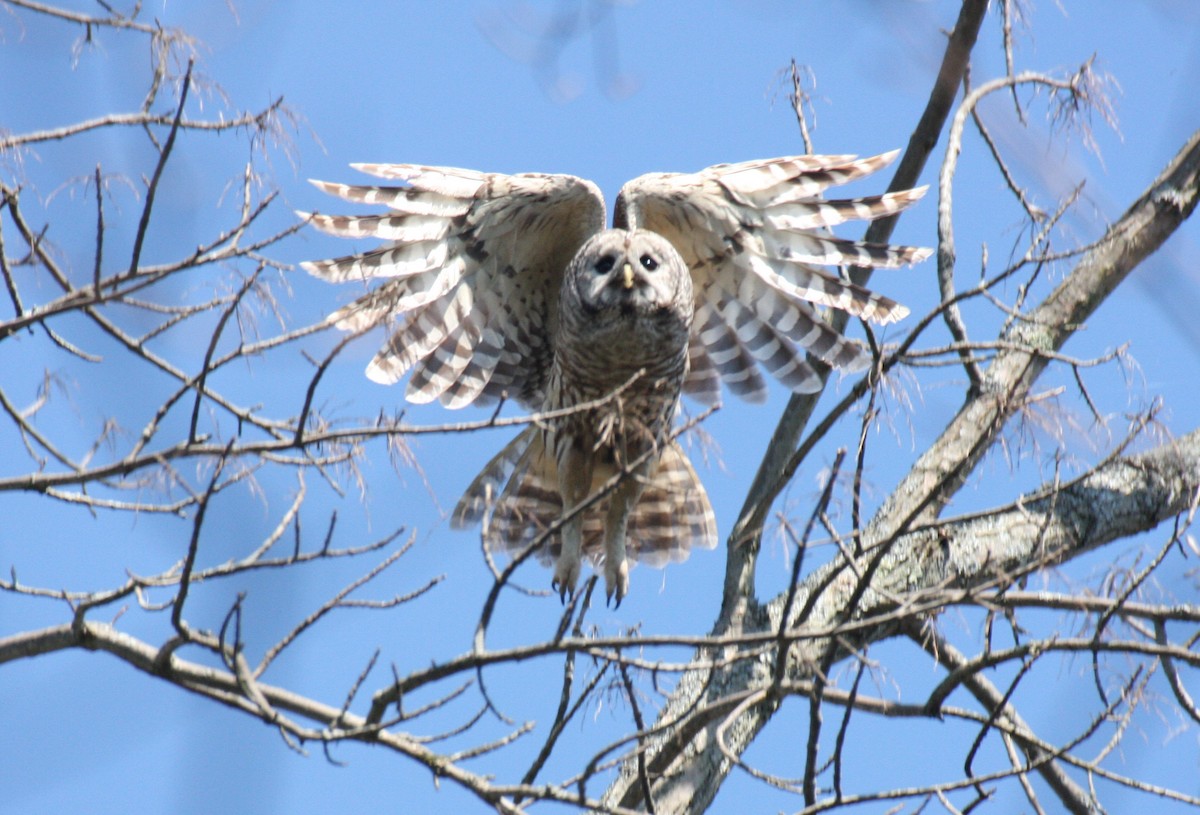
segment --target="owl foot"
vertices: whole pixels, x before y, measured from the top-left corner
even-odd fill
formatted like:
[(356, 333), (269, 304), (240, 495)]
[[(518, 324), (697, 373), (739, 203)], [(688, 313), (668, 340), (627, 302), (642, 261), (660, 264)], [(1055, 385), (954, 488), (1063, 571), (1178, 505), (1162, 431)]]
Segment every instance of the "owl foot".
[(605, 565), (605, 576), (607, 603), (615, 609), (619, 607), (629, 588), (629, 570), (628, 561), (623, 557), (619, 559), (607, 559)]
[(568, 597), (574, 597), (580, 572), (580, 559), (560, 556), (556, 562), (555, 571), (551, 584), (554, 591), (558, 593), (561, 601), (565, 603)]

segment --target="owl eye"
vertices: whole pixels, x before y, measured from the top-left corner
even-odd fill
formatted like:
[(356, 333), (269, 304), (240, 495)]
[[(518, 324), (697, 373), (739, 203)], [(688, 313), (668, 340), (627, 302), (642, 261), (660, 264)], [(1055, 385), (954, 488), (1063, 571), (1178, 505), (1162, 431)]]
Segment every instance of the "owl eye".
[(653, 271), (658, 268), (659, 264), (657, 260), (648, 254), (641, 255), (640, 262), (642, 267), (648, 271)]
[(593, 268), (595, 273), (600, 274), (606, 274), (614, 267), (616, 259), (611, 255), (606, 255), (602, 257), (595, 263)]

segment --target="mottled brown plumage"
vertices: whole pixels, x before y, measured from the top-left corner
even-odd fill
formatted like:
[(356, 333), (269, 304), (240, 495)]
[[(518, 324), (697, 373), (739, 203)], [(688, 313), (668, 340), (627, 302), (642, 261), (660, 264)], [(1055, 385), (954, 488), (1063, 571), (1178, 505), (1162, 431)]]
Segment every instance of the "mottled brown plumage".
[[(525, 430), (498, 454), (468, 488), (451, 519), (457, 527), (481, 521), (489, 547), (521, 549), (565, 516), (561, 532), (548, 538), (541, 554), (555, 563), (554, 584), (562, 594), (574, 590), (582, 556), (603, 564), (607, 590), (619, 602), (627, 590), (628, 558), (659, 564), (684, 558), (691, 546), (712, 547), (717, 536), (710, 506), (691, 464), (669, 433), (682, 390), (708, 405), (717, 402), (721, 382), (746, 400), (761, 401), (767, 394), (760, 367), (796, 393), (816, 390), (822, 381), (803, 356), (806, 351), (835, 366), (854, 371), (870, 362), (865, 348), (841, 336), (818, 317), (814, 307), (834, 307), (882, 324), (908, 313), (901, 305), (816, 267), (848, 264), (891, 268), (923, 259), (928, 250), (868, 244), (833, 237), (827, 228), (848, 220), (868, 220), (899, 212), (924, 194), (924, 189), (854, 199), (824, 200), (824, 189), (874, 172), (894, 159), (895, 153), (860, 160), (850, 156), (799, 156), (711, 167), (694, 174), (649, 174), (627, 183), (618, 197), (613, 230), (604, 231), (604, 201), (594, 184), (568, 175), (504, 175), (417, 165), (355, 165), (370, 174), (406, 182), (404, 186), (353, 186), (316, 182), (321, 189), (349, 201), (388, 206), (388, 214), (363, 216), (306, 215), (323, 231), (347, 237), (380, 237), (386, 244), (361, 254), (303, 264), (311, 273), (333, 282), (382, 279), (378, 286), (329, 318), (346, 331), (405, 318), (368, 367), (368, 377), (389, 384), (411, 372), (406, 395), (413, 402), (441, 401), (450, 408), (512, 397), (534, 411), (568, 410), (567, 414)], [(622, 475), (612, 493), (580, 513), (572, 511), (616, 475)]]

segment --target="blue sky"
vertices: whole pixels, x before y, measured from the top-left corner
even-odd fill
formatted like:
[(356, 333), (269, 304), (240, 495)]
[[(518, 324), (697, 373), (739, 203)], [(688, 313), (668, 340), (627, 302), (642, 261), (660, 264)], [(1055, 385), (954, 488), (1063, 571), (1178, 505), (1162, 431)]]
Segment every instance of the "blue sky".
[[(269, 151), (263, 180), (283, 197), (269, 224), (289, 224), (292, 211), (335, 207), (304, 179), (359, 181), (349, 162), (416, 162), (507, 172), (567, 172), (595, 180), (611, 200), (623, 182), (647, 171), (679, 170), (803, 151), (779, 75), (792, 58), (813, 70), (816, 150), (865, 155), (904, 146), (923, 106), (958, 4), (944, 0), (614, 2), (601, 23), (565, 45), (554, 62), (534, 58), (537, 41), (523, 27), (570, 3), (237, 1), (233, 3), (148, 2), (144, 17), (189, 30), (203, 43), (198, 69), (238, 110), (260, 108), (281, 94), (298, 119), (288, 148)], [(5, 666), (0, 673), (0, 783), (14, 812), (201, 812), (474, 811), (478, 804), (449, 784), (437, 792), (427, 772), (379, 750), (343, 746), (334, 753), (345, 767), (290, 752), (270, 727), (145, 677), (101, 654), (71, 653)], [(1029, 29), (1018, 33), (1018, 68), (1065, 74), (1090, 58), (1110, 77), (1119, 133), (1094, 120), (1095, 155), (1077, 134), (1053, 129), (1041, 100), (1029, 101), (1029, 127), (1017, 124), (1009, 98), (994, 98), (982, 108), (1017, 174), (1044, 208), (1086, 178), (1079, 208), (1065, 223), (1067, 235), (1090, 241), (1135, 198), (1200, 122), (1200, 7), (1191, 0), (1047, 0), (1029, 5)], [(371, 596), (406, 592), (443, 573), (446, 581), (415, 606), (390, 612), (340, 611), (306, 638), (269, 678), (336, 704), (376, 646), (402, 670), (465, 651), (488, 584), (475, 533), (451, 531), (441, 515), (509, 433), (415, 439), (416, 467), (394, 472), (378, 446), (363, 467), (365, 497), (352, 482), (341, 497), (310, 476), (309, 529), (317, 536), (334, 509), (343, 545), (406, 529), (416, 544)], [(1125, 426), (1122, 417), (1161, 397), (1165, 430), (1183, 434), (1200, 424), (1194, 383), (1199, 369), (1200, 229), (1193, 221), (1140, 270), (1064, 350), (1086, 358), (1127, 343), (1137, 366), (1089, 373), (1092, 396), (1113, 420), (1111, 437), (1090, 427), (1078, 401), (1063, 397), (1082, 422), (1061, 439), (1069, 454), (1093, 462)], [(71, 58), (78, 32), (0, 3), (0, 128), (17, 134), (139, 104), (145, 47), (110, 30)], [(146, 573), (176, 560), (185, 522), (157, 517), (101, 517), (23, 496), (4, 496), (0, 568), (16, 567), (25, 582), (82, 589), (119, 582), (125, 567)], [(161, 230), (147, 248), (149, 260), (170, 257), (227, 224), (236, 201), (221, 196), (250, 155), (243, 139), (184, 137), (160, 193)], [(724, 559), (719, 549), (667, 570), (634, 569), (631, 595), (618, 611), (598, 609), (593, 619), (608, 632), (639, 623), (651, 633), (704, 633), (716, 614)], [(874, 507), (962, 402), (962, 378), (942, 368), (905, 384), (908, 401), (894, 393), (867, 468)], [(978, 138), (971, 132), (955, 187), (960, 281), (974, 281), (984, 244), (993, 268), (1004, 262), (1021, 235), (1019, 215)], [(50, 219), (93, 218), (76, 183), (101, 161), (109, 172), (145, 173), (145, 139), (133, 131), (38, 147), (21, 168)], [(86, 447), (103, 415), (127, 411), (131, 395), (157, 385), (94, 372), (31, 341), (0, 346), (0, 377), (28, 401), (42, 368), (63, 373), (85, 398), (57, 414)], [(704, 425), (717, 450), (701, 471), (725, 536), (787, 396), (777, 388), (766, 406), (728, 405)], [(251, 646), (269, 643), (363, 569), (339, 566), (250, 581)], [(878, 784), (914, 782), (913, 771), (962, 751), (936, 724), (885, 724), (852, 747)], [(263, 473), (261, 495), (231, 495), (212, 525), (206, 556), (216, 563), (270, 531), (296, 485), (293, 474)], [(1145, 737), (1127, 742), (1123, 768), (1199, 794), (1196, 729), (1174, 735), (1147, 721)], [(323, 404), (347, 417), (400, 408), (401, 391), (371, 384), (361, 373), (377, 345), (371, 338), (346, 351), (324, 381)], [(1001, 454), (991, 457), (951, 510), (957, 512), (1004, 503), (1044, 477), (1055, 439), (1035, 430), (1042, 447), (1017, 472)], [(309, 367), (298, 352), (229, 385), (285, 413)], [(805, 707), (796, 703), (754, 746), (749, 756), (780, 773), (799, 774)], [(558, 601), (517, 597), (503, 605), (493, 645), (531, 640), (554, 630)], [(290, 325), (318, 320), (352, 294), (295, 273), (278, 295)], [(932, 265), (877, 274), (872, 285), (922, 315), (937, 301)], [(777, 508), (804, 519), (836, 447), (853, 443), (854, 425), (811, 457)], [(545, 716), (528, 690), (544, 680), (556, 699), (558, 666), (497, 674), (493, 690), (523, 716)], [(626, 713), (607, 705), (580, 720), (550, 775), (565, 775), (598, 733), (618, 733)], [(918, 697), (931, 672), (907, 644), (886, 644), (872, 651), (893, 683)], [(760, 812), (799, 808), (798, 801), (734, 775), (714, 811), (741, 811), (748, 794)], [(66, 620), (63, 608), (0, 597), (0, 635)], [(286, 264), (344, 253), (347, 243), (306, 232), (271, 250)], [(764, 598), (786, 584), (789, 556), (778, 533), (767, 532), (758, 581)], [(1003, 71), (999, 19), (986, 20), (972, 67), (976, 83)], [(932, 246), (937, 203), (933, 194), (900, 221), (895, 241)], [(93, 221), (50, 235), (74, 270), (88, 273)], [(239, 585), (196, 595), (194, 613), (215, 627)], [(1084, 580), (1137, 551), (1133, 543), (1072, 566), (1071, 579)], [(128, 240), (138, 201), (117, 189), (114, 247)], [(1062, 710), (1062, 727), (1078, 726), (1066, 684), (1043, 686), (1047, 708)], [(430, 425), (487, 415), (414, 406), (406, 417)], [(966, 313), (976, 339), (991, 338), (1000, 322), (993, 311), (975, 307)], [(1194, 599), (1194, 586), (1177, 563), (1163, 589)], [(532, 565), (520, 576), (534, 589), (548, 585), (549, 574)], [(0, 455), (22, 463), (18, 439), (0, 436)], [(318, 357), (338, 339), (326, 333), (306, 347)], [(208, 114), (221, 108), (212, 89), (195, 97)], [(142, 632), (158, 630), (132, 611), (123, 623)], [(978, 621), (965, 615), (944, 624), (967, 634)], [(887, 176), (854, 187), (856, 194), (881, 191)], [(934, 184), (943, 140), (922, 181)], [(185, 296), (205, 289), (205, 280), (182, 283)], [(919, 743), (919, 750), (885, 750), (888, 743)], [(1045, 385), (1069, 385), (1070, 376), (1051, 375)]]

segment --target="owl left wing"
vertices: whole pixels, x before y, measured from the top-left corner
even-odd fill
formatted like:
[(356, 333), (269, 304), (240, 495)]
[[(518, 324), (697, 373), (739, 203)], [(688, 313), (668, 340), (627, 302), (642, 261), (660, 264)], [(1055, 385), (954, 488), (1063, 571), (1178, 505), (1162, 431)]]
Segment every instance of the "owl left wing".
[(857, 371), (870, 362), (865, 348), (843, 337), (815, 314), (814, 306), (834, 307), (879, 323), (889, 323), (908, 314), (906, 307), (817, 267), (847, 265), (887, 268), (918, 262), (931, 254), (929, 249), (864, 243), (834, 237), (827, 228), (852, 220), (872, 220), (899, 212), (924, 196), (927, 187), (870, 197), (830, 200), (820, 197), (825, 189), (865, 176), (891, 163), (897, 152), (866, 158), (806, 155), (713, 166), (693, 174), (647, 174), (625, 184), (616, 202), (615, 226), (650, 230), (670, 239), (692, 272), (695, 294), (695, 315), (689, 349), (690, 370), (684, 389), (702, 402), (715, 403), (721, 382), (749, 401), (761, 401), (767, 395), (759, 366), (795, 392), (814, 392), (822, 381), (801, 353), (807, 350), (833, 366)]
[(404, 164), (354, 164), (355, 168), (380, 178), (405, 182), (404, 186), (350, 185), (313, 181), (318, 188), (348, 202), (386, 205), (387, 213), (351, 216), (298, 213), (324, 232), (347, 238), (379, 238), (386, 243), (361, 253), (300, 264), (311, 274), (332, 282), (382, 282), (328, 318), (341, 329), (356, 332), (405, 318), (367, 368), (369, 378), (385, 384), (395, 383), (412, 369), (405, 397), (420, 404), (438, 399), (450, 408), (511, 397), (539, 409), (550, 363), (561, 277), (580, 245), (605, 225), (604, 198), (592, 182), (566, 175), (483, 173), (465, 169)]

